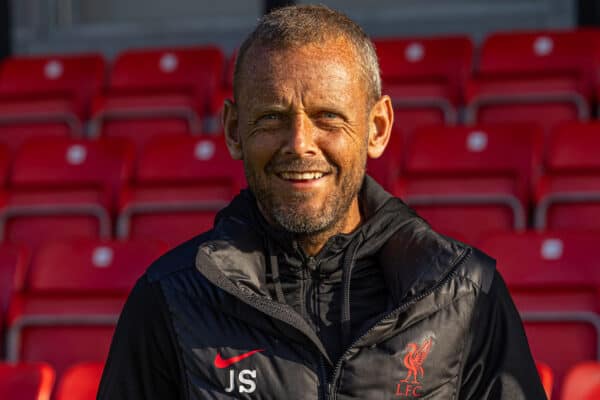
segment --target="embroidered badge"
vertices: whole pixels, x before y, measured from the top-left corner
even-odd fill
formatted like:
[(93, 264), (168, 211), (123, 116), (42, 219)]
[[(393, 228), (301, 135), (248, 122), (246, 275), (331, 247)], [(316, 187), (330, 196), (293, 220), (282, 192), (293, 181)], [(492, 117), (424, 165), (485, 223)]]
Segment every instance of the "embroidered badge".
[(433, 344), (433, 339), (430, 337), (424, 339), (421, 344), (415, 343), (409, 343), (406, 348), (403, 362), (407, 370), (407, 374), (405, 378), (401, 380), (397, 383), (396, 392), (396, 397), (407, 397), (416, 398), (421, 397), (422, 386), (419, 379), (425, 377), (425, 372), (423, 365), (428, 356)]

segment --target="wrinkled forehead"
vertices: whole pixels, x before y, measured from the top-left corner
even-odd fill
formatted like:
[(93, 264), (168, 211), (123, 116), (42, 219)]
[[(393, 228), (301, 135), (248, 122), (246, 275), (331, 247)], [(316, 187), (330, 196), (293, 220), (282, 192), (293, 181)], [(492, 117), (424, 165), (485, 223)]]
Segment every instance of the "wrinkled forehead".
[(239, 69), (239, 78), (237, 82), (236, 95), (250, 90), (253, 96), (259, 96), (273, 90), (279, 91), (300, 86), (309, 82), (313, 83), (317, 82), (320, 89), (336, 92), (357, 85), (366, 88), (366, 84), (354, 50), (345, 40), (334, 40), (323, 43), (313, 43), (285, 48), (276, 48), (264, 46), (253, 46), (249, 48)]

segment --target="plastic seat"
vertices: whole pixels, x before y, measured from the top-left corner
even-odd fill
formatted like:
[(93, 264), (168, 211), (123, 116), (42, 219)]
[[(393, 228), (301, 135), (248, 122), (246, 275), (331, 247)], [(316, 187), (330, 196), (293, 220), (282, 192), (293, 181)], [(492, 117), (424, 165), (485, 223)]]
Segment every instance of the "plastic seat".
[(525, 122), (541, 123), (546, 133), (560, 122), (589, 119), (590, 106), (595, 78), (595, 70), (593, 56), (599, 33), (593, 30), (580, 31), (539, 31), (496, 33), (488, 37), (482, 45), (479, 67), (476, 77), (470, 81), (467, 87), (467, 101), (466, 120), (470, 123)]
[(554, 375), (552, 370), (547, 364), (537, 361), (536, 360), (536, 365), (538, 373), (548, 400), (552, 399), (552, 392), (554, 381)]
[(64, 374), (61, 380), (58, 384), (55, 400), (95, 400), (102, 374), (103, 368), (103, 363), (79, 363), (69, 368)]
[(463, 89), (471, 72), (473, 59), (473, 44), (468, 36), (444, 36), (446, 37), (378, 39), (374, 40), (382, 73), (383, 92), (392, 98), (397, 120), (402, 122), (402, 130), (409, 137), (417, 127), (425, 125), (442, 124), (454, 125), (457, 121), (457, 108), (464, 102)]
[(540, 230), (548, 229), (552, 230), (565, 229), (585, 229), (596, 230), (600, 229), (600, 160), (598, 156), (600, 149), (600, 122), (591, 122), (589, 123), (570, 123), (559, 126), (553, 133), (549, 141), (545, 166), (545, 174), (541, 179), (537, 187), (536, 197), (535, 227)]
[(111, 214), (119, 189), (129, 178), (132, 173), (134, 152), (133, 146), (127, 141), (120, 139), (105, 139), (94, 141), (63, 138), (44, 138), (33, 139), (25, 143), (17, 155), (14, 163), (10, 180), (10, 190), (1, 197), (0, 218), (4, 240), (11, 242), (22, 242), (34, 247), (41, 241), (47, 238), (82, 236), (100, 238), (112, 237)]
[(531, 349), (535, 358), (544, 361), (555, 373), (555, 395), (560, 392), (560, 384), (568, 368), (573, 365), (584, 360), (595, 359), (600, 355), (599, 343), (600, 337), (600, 319), (598, 315), (598, 300), (600, 285), (598, 263), (594, 256), (595, 250), (600, 242), (600, 232), (569, 232), (539, 233), (530, 231), (525, 233), (508, 233), (494, 235), (488, 238), (481, 244), (481, 248), (497, 260), (497, 267), (505, 279), (515, 303), (523, 318)]
[(186, 132), (198, 133), (202, 131), (202, 120), (209, 111), (212, 103), (212, 99), (222, 82), (224, 63), (224, 56), (219, 48), (210, 46), (203, 47), (141, 50), (131, 50), (120, 54), (114, 64), (107, 93), (94, 99), (92, 134), (97, 135), (128, 137), (136, 143), (147, 141), (148, 137), (161, 133)]
[(565, 378), (561, 398), (563, 400), (573, 399), (590, 400), (598, 400), (596, 396), (600, 394), (600, 362), (596, 361), (586, 361), (573, 366), (569, 371)]
[(503, 124), (471, 127), (431, 127), (418, 129), (408, 147), (404, 173), (396, 182), (394, 193), (403, 199), (440, 232), (457, 232), (470, 243), (476, 244), (482, 236), (497, 231), (523, 230), (526, 226), (531, 181), (541, 163), (542, 143), (542, 133), (534, 126), (526, 124), (514, 125)]
[(210, 107), (209, 114), (205, 119), (204, 129), (203, 133), (212, 134), (222, 134), (223, 132), (222, 125), (220, 119), (223, 109), (224, 101), (227, 99), (233, 99), (233, 89), (234, 73), (237, 56), (237, 48), (227, 60), (225, 64), (225, 69), (221, 87), (216, 92), (212, 99), (212, 103)]
[(28, 137), (41, 134), (61, 136), (82, 135), (82, 122), (88, 118), (91, 100), (101, 89), (104, 83), (106, 68), (104, 58), (99, 54), (81, 54), (79, 55), (58, 55), (27, 57), (12, 57), (2, 62), (0, 70), (0, 142), (7, 144), (14, 150)]
[(117, 223), (117, 237), (122, 238), (136, 238), (142, 236), (156, 237), (172, 245), (179, 243), (211, 228), (217, 211), (229, 203), (242, 187), (245, 181), (242, 163), (231, 159), (222, 136), (195, 137), (183, 135), (177, 137), (169, 136), (158, 137), (147, 145), (139, 161), (134, 185), (125, 189), (121, 195), (120, 211)]
[(49, 400), (53, 389), (55, 378), (54, 370), (47, 364), (43, 363), (16, 363), (16, 364), (0, 362), (0, 398), (14, 400)]
[[(30, 258), (30, 253), (25, 247), (3, 243), (0, 247), (0, 338), (4, 338), (4, 325), (10, 301), (16, 290), (15, 282), (20, 281), (26, 273)], [(0, 359), (4, 359), (4, 346), (0, 346)]]
[(19, 284), (18, 291), (11, 304), (8, 317), (7, 359), (11, 361), (47, 361), (55, 368), (59, 378), (67, 367), (75, 363), (87, 361), (103, 362), (106, 357), (115, 325), (127, 295), (136, 281), (153, 261), (166, 251), (166, 245), (159, 241), (148, 239), (124, 242), (95, 240), (82, 238), (69, 240), (48, 242), (41, 246), (33, 258), (29, 274)]

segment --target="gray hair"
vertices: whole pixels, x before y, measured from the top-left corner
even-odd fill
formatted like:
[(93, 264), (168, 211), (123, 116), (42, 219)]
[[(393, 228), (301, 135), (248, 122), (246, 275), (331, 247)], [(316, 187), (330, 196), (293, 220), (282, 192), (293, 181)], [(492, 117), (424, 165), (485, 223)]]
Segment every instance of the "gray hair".
[(300, 5), (280, 8), (262, 17), (254, 31), (246, 38), (239, 49), (234, 72), (234, 96), (237, 100), (240, 83), (240, 72), (247, 52), (254, 45), (271, 49), (290, 49), (309, 44), (322, 43), (329, 39), (341, 37), (349, 42), (358, 57), (358, 64), (365, 78), (371, 105), (381, 97), (381, 79), (377, 55), (373, 43), (359, 25), (342, 13), (320, 5)]

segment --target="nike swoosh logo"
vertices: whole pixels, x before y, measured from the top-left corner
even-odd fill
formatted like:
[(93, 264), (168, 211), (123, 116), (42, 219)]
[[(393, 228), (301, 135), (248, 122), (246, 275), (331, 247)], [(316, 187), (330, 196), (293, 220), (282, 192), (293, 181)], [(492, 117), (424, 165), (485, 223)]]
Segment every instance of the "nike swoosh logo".
[(259, 352), (263, 352), (265, 349), (257, 349), (237, 356), (226, 359), (222, 358), (220, 354), (221, 353), (217, 353), (214, 362), (215, 367), (220, 369), (229, 367), (230, 366)]

